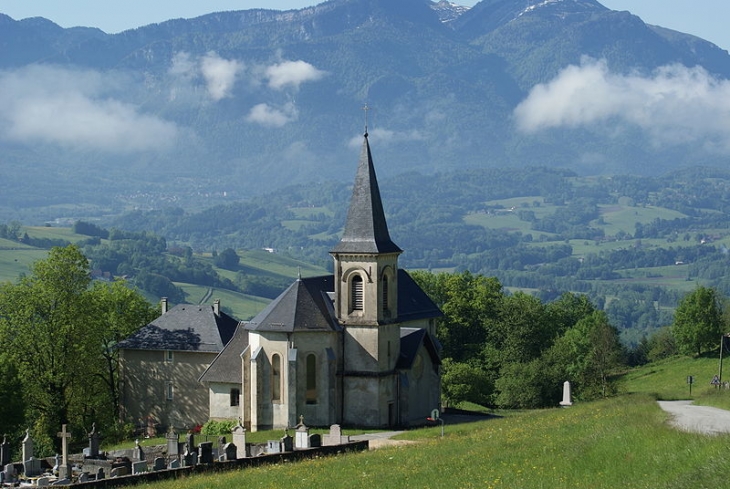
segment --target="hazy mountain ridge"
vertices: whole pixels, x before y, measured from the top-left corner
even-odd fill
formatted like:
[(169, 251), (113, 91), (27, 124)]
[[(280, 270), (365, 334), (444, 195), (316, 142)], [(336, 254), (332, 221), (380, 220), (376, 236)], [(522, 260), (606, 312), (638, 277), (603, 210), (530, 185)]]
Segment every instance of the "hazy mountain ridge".
[[(213, 13), (193, 19), (176, 19), (112, 35), (90, 28), (63, 29), (44, 18), (16, 21), (0, 15), (0, 98), (0, 163), (5, 168), (28, 168), (21, 176), (9, 170), (0, 203), (7, 206), (89, 203), (113, 206), (157, 207), (169, 201), (199, 207), (295, 183), (351, 179), (364, 120), (360, 107), (370, 104), (370, 131), (379, 173), (389, 176), (408, 171), (427, 173), (460, 168), (543, 165), (565, 167), (581, 173), (661, 172), (698, 163), (719, 165), (726, 161), (726, 134), (715, 128), (679, 130), (694, 137), (667, 145), (662, 135), (677, 129), (639, 120), (639, 115), (600, 112), (592, 97), (583, 100), (593, 118), (576, 120), (570, 106), (559, 107), (554, 121), (542, 111), (564, 89), (560, 76), (600, 77), (612, 91), (640, 76), (675, 80), (716, 77), (719, 86), (730, 74), (729, 53), (695, 37), (648, 25), (626, 12), (614, 12), (591, 0), (526, 2), (522, 0), (484, 0), (470, 9), (426, 0), (333, 0), (304, 9), (287, 11), (257, 10)], [(628, 113), (648, 95), (640, 92), (617, 106)], [(684, 73), (699, 64), (705, 72)], [(660, 109), (655, 116), (660, 121), (669, 119)], [(665, 66), (685, 66), (667, 74)], [(542, 82), (543, 92), (532, 90)], [(454, 20), (444, 21), (447, 10)]]

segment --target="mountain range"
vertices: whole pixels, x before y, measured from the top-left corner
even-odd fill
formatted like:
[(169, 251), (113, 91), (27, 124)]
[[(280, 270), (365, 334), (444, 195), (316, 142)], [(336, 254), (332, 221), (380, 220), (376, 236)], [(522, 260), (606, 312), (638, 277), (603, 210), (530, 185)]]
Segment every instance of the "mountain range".
[(295, 184), (352, 180), (363, 131), (368, 128), (379, 175), (390, 176), (411, 172), (425, 174), (470, 168), (563, 167), (584, 175), (625, 173), (656, 174), (694, 165), (723, 166), (730, 155), (729, 95), (730, 55), (713, 44), (693, 36), (647, 24), (628, 12), (612, 11), (594, 0), (483, 0), (472, 8), (427, 0), (331, 0), (305, 9), (284, 11), (258, 9), (215, 13), (192, 19), (176, 19), (115, 34), (92, 28), (63, 28), (41, 17), (17, 21), (0, 13), (0, 209), (0, 219), (42, 208), (54, 216), (89, 215), (168, 206), (200, 208)]

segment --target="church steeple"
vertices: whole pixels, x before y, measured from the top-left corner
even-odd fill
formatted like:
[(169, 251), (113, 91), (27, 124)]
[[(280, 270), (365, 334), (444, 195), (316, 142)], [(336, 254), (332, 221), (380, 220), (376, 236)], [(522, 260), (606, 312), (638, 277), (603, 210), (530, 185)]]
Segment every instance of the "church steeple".
[(402, 251), (390, 238), (381, 199), (369, 144), (367, 131), (364, 138), (348, 214), (343, 236), (331, 253), (401, 253)]

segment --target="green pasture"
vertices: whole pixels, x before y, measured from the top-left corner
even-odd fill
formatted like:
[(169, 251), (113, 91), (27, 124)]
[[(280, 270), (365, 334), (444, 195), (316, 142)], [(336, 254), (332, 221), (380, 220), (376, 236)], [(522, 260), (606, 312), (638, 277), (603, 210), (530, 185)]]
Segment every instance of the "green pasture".
[(292, 278), (296, 278), (300, 272), (303, 277), (322, 275), (327, 273), (325, 269), (274, 253), (270, 253), (264, 250), (247, 250), (238, 252), (241, 257), (241, 264), (248, 270), (253, 270), (257, 269), (271, 274), (275, 274)]
[(88, 236), (81, 235), (74, 233), (70, 227), (58, 227), (36, 226), (23, 226), (22, 231), (26, 232), (30, 237), (37, 238), (60, 239), (66, 240), (74, 243), (88, 238)]
[(47, 250), (41, 250), (29, 247), (19, 246), (20, 249), (4, 249), (0, 248), (0, 282), (7, 282), (5, 281), (15, 282), (21, 274), (25, 274), (29, 273), (31, 265), (38, 260), (46, 258), (47, 254)]
[(599, 205), (599, 211), (604, 224), (593, 223), (593, 225), (603, 228), (607, 236), (612, 236), (621, 231), (633, 235), (636, 229), (636, 223), (646, 224), (650, 223), (656, 219), (662, 219), (671, 220), (686, 217), (686, 215), (676, 211), (660, 207), (648, 206), (643, 207), (619, 205)]
[(214, 288), (190, 284), (176, 283), (185, 293), (187, 302), (194, 304), (207, 304), (212, 305), (215, 299), (220, 299), (222, 306), (230, 309), (236, 319), (243, 320), (248, 320), (252, 318), (266, 306), (270, 301), (270, 299), (244, 294), (224, 289)]

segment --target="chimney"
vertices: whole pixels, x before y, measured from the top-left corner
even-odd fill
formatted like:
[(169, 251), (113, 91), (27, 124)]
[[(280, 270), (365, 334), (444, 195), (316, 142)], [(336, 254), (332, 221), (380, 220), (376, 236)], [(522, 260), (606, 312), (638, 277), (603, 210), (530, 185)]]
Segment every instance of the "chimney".
[(167, 297), (162, 297), (160, 302), (161, 304), (161, 313), (164, 314), (168, 311), (168, 301)]
[(220, 315), (220, 299), (215, 299), (213, 305), (213, 310), (215, 315), (218, 316)]

